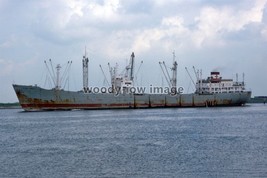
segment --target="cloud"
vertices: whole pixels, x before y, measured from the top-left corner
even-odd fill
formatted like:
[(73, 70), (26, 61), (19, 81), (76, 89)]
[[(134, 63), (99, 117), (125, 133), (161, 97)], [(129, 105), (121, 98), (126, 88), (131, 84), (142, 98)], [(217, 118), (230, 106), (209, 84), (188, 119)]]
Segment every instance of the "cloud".
[(48, 1), (35, 2), (36, 9), (38, 7), (39, 11), (34, 11), (34, 19), (31, 20), (31, 24), (29, 30), (33, 32), (36, 37), (49, 42), (56, 43), (61, 45), (68, 44), (85, 39), (94, 38), (98, 36), (102, 37), (104, 32), (105, 34), (105, 29), (110, 29), (114, 24), (119, 22), (121, 17), (119, 15), (120, 4), (119, 0), (106, 0), (102, 2), (98, 1), (72, 0), (65, 1), (57, 1), (52, 3)]
[[(50, 58), (55, 59), (59, 63), (65, 63), (65, 59), (71, 59), (75, 61), (74, 65), (80, 66), (80, 59), (86, 45), (93, 65), (103, 64), (109, 60), (120, 61), (128, 59), (133, 50), (137, 57), (144, 59), (144, 70), (150, 71), (151, 77), (158, 76), (157, 72), (152, 73), (151, 68), (157, 70), (158, 64), (155, 60), (159, 58), (171, 58), (171, 52), (175, 49), (177, 58), (181, 60), (178, 66), (198, 66), (208, 71), (216, 67), (231, 68), (227, 71), (246, 69), (258, 71), (266, 71), (264, 65), (260, 65), (267, 57), (265, 46), (267, 41), (267, 12), (266, 8), (267, 0), (219, 1), (202, 0), (198, 1), (172, 0), (167, 1), (159, 0), (153, 1), (131, 0), (127, 1), (117, 0), (64, 0), (52, 1), (48, 0), (38, 1), (33, 0), (23, 1), (13, 1), (1, 0), (0, 5), (0, 76), (10, 80), (17, 77), (14, 73), (20, 73), (19, 80), (23, 78), (26, 83), (33, 83), (34, 78), (28, 77), (34, 72), (28, 69), (39, 71), (42, 66), (42, 61)], [(98, 69), (94, 67), (91, 71), (92, 80), (100, 80), (101, 76), (97, 74)], [(179, 81), (184, 83), (188, 81), (183, 77), (184, 73), (180, 73)], [(251, 58), (256, 65), (251, 67)], [(82, 72), (78, 66), (76, 72)]]
[(91, 14), (98, 19), (104, 20), (107, 21), (116, 21), (118, 17), (118, 16), (117, 12), (120, 7), (120, 5), (119, 0), (105, 0), (103, 4), (104, 5), (100, 5), (96, 3), (92, 3), (88, 5), (87, 6), (89, 10), (89, 13), (91, 10)]
[[(177, 47), (187, 49), (194, 47), (200, 48), (206, 46), (223, 46), (227, 44), (229, 39), (225, 38), (228, 34), (239, 32), (245, 29), (249, 25), (254, 23), (259, 24), (262, 22), (263, 11), (266, 1), (256, 1), (254, 6), (245, 10), (241, 9), (241, 10), (230, 6), (216, 7), (207, 6), (203, 7), (195, 18), (193, 28), (190, 25), (186, 24), (182, 15), (175, 16), (163, 17), (160, 24), (155, 27), (150, 27), (139, 30), (131, 30), (116, 33), (117, 38), (112, 40), (112, 47), (116, 46), (115, 49), (124, 48), (124, 45), (118, 45), (122, 41), (117, 39), (132, 39), (126, 41), (132, 42), (131, 49), (140, 52), (145, 52), (160, 46), (161, 49), (169, 50), (171, 48)], [(265, 34), (264, 30), (261, 34)]]
[(195, 18), (197, 24), (197, 28), (195, 32), (193, 32), (192, 38), (197, 46), (200, 47), (205, 44), (214, 45), (224, 45), (225, 43), (222, 37), (226, 33), (239, 31), (244, 29), (248, 24), (255, 23), (262, 23), (263, 10), (267, 1), (258, 0), (251, 9), (245, 10), (239, 10), (232, 7), (227, 6), (222, 8), (206, 7), (202, 8), (199, 16)]
[(147, 29), (143, 31), (139, 31), (133, 43), (132, 49), (134, 49), (138, 51), (138, 52), (142, 52), (150, 50), (153, 46), (157, 46), (160, 45), (162, 49), (163, 48), (168, 48), (174, 45), (171, 41), (176, 41), (174, 40), (178, 38), (184, 36), (188, 33), (188, 29), (184, 26), (184, 19), (178, 16), (172, 16), (174, 17), (169, 17), (163, 18), (159, 27), (155, 28)]

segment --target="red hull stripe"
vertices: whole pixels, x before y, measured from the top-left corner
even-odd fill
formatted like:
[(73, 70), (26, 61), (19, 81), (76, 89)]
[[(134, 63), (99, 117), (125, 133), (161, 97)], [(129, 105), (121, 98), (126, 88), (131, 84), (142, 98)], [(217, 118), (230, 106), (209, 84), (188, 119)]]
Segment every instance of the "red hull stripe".
[[(82, 108), (80, 109), (93, 108), (100, 108), (98, 109), (105, 108), (121, 108), (146, 107), (171, 107), (188, 106), (192, 106), (192, 104), (184, 104), (180, 105), (179, 103), (175, 104), (150, 104), (152, 105), (146, 104), (137, 104), (137, 102), (134, 106), (134, 104), (43, 104), (37, 103), (39, 104), (21, 104), (22, 108), (27, 108), (46, 109), (77, 109)], [(194, 104), (197, 106), (202, 106), (206, 105), (204, 103)]]
[(50, 109), (57, 108), (89, 108), (107, 108), (118, 107), (120, 108), (133, 107), (133, 104), (22, 104), (20, 105), (24, 108), (52, 108)]

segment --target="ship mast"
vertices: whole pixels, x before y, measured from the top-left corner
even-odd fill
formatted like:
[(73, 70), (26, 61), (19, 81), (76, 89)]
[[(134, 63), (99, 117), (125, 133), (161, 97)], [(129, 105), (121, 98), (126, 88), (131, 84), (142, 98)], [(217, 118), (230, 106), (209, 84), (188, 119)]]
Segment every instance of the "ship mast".
[[(59, 64), (57, 64), (55, 68), (56, 70), (55, 72), (53, 66), (52, 61), (50, 58), (49, 61), (51, 67), (50, 68), (46, 61), (43, 62), (45, 63), (49, 76), (46, 77), (46, 79), (45, 84), (48, 79), (51, 79), (53, 83), (55, 88), (53, 88), (57, 90), (64, 89), (65, 87), (67, 82), (69, 82), (69, 78), (68, 73), (69, 73), (72, 62), (73, 61), (68, 61), (68, 63), (67, 63), (64, 71), (62, 72), (64, 73), (60, 73), (60, 71), (62, 68), (63, 67)], [(50, 77), (50, 78), (47, 77), (51, 76)], [(65, 66), (64, 64), (63, 66)]]
[(172, 87), (172, 88), (176, 88), (177, 86), (177, 63), (175, 60), (176, 55), (175, 57), (175, 52), (173, 52), (173, 67), (171, 68), (172, 72), (173, 72), (171, 81)]
[(130, 66), (131, 64), (130, 69), (130, 80), (133, 81), (134, 77), (134, 60), (135, 56), (133, 51), (131, 55), (131, 57)]
[(60, 71), (61, 67), (59, 63), (56, 67), (57, 72), (56, 73), (56, 88), (55, 86), (56, 90), (60, 90), (61, 86), (60, 85)]
[(89, 60), (86, 54), (86, 48), (85, 51), (85, 55), (83, 57), (83, 61), (82, 59), (83, 65), (83, 88), (85, 93), (88, 93), (89, 92), (88, 81), (88, 64)]

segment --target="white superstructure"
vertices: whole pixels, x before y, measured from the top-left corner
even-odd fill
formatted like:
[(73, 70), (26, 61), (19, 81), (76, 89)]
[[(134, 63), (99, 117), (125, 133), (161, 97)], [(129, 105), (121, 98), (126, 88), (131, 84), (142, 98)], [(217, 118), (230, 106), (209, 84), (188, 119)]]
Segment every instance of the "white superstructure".
[(211, 76), (206, 79), (204, 79), (198, 78), (198, 81), (196, 83), (196, 93), (200, 93), (205, 94), (205, 93), (209, 94), (216, 93), (232, 93), (241, 92), (245, 91), (245, 85), (244, 81), (240, 82), (237, 81), (239, 80), (233, 81), (233, 79), (222, 79), (221, 75), (220, 77), (220, 72), (211, 72)]

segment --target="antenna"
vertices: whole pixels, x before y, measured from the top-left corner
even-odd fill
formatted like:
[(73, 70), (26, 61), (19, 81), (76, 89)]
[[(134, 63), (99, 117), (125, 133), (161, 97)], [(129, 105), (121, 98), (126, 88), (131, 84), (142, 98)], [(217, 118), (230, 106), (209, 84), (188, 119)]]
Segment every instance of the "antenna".
[(173, 51), (173, 63), (175, 62), (176, 54), (175, 56), (175, 51)]

